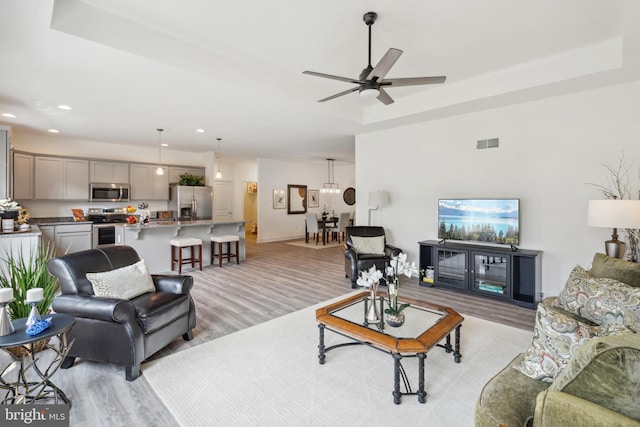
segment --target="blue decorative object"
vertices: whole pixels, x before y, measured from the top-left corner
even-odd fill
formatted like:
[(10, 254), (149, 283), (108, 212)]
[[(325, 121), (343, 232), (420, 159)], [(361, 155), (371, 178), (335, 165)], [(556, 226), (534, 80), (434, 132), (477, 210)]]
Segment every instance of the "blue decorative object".
[(44, 319), (39, 321), (36, 317), (36, 319), (34, 319), (32, 324), (26, 329), (26, 333), (31, 336), (37, 335), (47, 329), (51, 324), (51, 318)]

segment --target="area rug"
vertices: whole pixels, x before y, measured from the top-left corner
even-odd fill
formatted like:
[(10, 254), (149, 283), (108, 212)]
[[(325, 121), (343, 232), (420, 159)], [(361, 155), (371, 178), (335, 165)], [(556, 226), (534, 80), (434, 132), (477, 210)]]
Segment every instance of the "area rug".
[(316, 245), (315, 240), (310, 239), (308, 244), (303, 240), (297, 241), (287, 242), (287, 244), (295, 246), (308, 248), (313, 249), (320, 249), (331, 248), (339, 246), (343, 246), (343, 243), (339, 243), (336, 241), (327, 242), (324, 246), (320, 240)]
[[(427, 400), (425, 404), (418, 403), (416, 396), (403, 396), (400, 406), (393, 403), (393, 360), (390, 355), (365, 346), (349, 346), (328, 351), (325, 365), (320, 365), (317, 358), (318, 330), (315, 321), (315, 309), (323, 304), (301, 310), (148, 363), (143, 367), (144, 377), (181, 426), (362, 426), (417, 425), (440, 426), (472, 426), (475, 402), (484, 384), (520, 352), (526, 351), (531, 341), (532, 332), (466, 316), (461, 329), (461, 364), (454, 363), (452, 355), (439, 348), (432, 349), (427, 355), (425, 369)], [(414, 390), (417, 386), (417, 359), (405, 357), (402, 362)], [(325, 345), (331, 345), (347, 340), (328, 330), (325, 335)]]

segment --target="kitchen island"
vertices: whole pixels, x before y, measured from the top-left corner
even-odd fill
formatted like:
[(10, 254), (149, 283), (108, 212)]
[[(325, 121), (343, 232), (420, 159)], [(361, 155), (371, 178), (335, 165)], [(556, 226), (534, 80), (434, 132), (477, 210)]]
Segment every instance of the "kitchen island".
[[(211, 236), (236, 235), (240, 237), (239, 248), (239, 257), (242, 261), (246, 256), (245, 249), (245, 225), (247, 221), (226, 221), (196, 220), (194, 221), (153, 221), (147, 224), (116, 224), (116, 245), (127, 245), (133, 247), (138, 253), (141, 259), (144, 259), (151, 273), (165, 273), (171, 271), (171, 249), (170, 240), (174, 238), (191, 237), (201, 239), (203, 243), (202, 254), (202, 267), (211, 265), (211, 245), (210, 240)], [(191, 266), (188, 264), (183, 267), (183, 272), (188, 272)], [(184, 255), (188, 255), (188, 249)]]

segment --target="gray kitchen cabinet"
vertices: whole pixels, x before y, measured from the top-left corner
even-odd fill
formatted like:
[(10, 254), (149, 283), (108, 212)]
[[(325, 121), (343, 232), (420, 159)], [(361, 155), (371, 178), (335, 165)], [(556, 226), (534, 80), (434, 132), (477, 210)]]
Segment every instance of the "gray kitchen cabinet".
[(205, 169), (201, 167), (187, 167), (169, 166), (169, 183), (178, 183), (180, 180), (180, 175), (187, 174), (187, 173), (196, 176), (203, 176), (204, 178), (205, 173)]
[(57, 252), (59, 256), (66, 253), (78, 252), (84, 250), (91, 249), (92, 245), (92, 224), (71, 224), (67, 225), (55, 225), (55, 240), (57, 248)]
[(169, 176), (165, 166), (163, 175), (156, 175), (157, 166), (145, 164), (130, 164), (130, 172), (131, 200), (141, 200), (145, 201), (152, 200), (169, 200)]
[(35, 190), (34, 193), (36, 199), (61, 200), (88, 200), (89, 166), (88, 160), (41, 156), (36, 156), (34, 163)]
[(11, 191), (10, 184), (11, 180), (10, 163), (10, 156), (9, 127), (4, 126), (0, 126), (0, 199), (6, 199), (11, 197)]
[(101, 183), (129, 183), (129, 164), (125, 163), (102, 161), (90, 161), (90, 182)]
[(61, 256), (67, 253), (76, 252), (92, 248), (92, 223), (69, 223), (69, 224), (47, 225), (41, 225), (39, 228), (42, 234), (43, 243), (46, 244), (50, 242), (55, 243), (57, 256)]
[(34, 195), (34, 156), (30, 154), (13, 152), (13, 199), (20, 201), (33, 199)]

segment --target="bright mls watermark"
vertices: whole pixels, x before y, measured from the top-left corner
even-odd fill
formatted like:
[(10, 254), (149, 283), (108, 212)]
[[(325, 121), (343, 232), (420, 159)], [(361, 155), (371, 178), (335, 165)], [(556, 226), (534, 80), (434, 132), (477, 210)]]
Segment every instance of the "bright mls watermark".
[(0, 425), (4, 427), (24, 426), (45, 427), (69, 427), (69, 406), (64, 404), (58, 405), (40, 405), (0, 405)]

